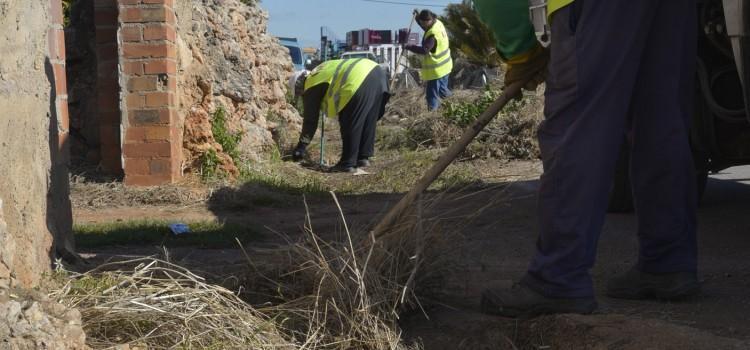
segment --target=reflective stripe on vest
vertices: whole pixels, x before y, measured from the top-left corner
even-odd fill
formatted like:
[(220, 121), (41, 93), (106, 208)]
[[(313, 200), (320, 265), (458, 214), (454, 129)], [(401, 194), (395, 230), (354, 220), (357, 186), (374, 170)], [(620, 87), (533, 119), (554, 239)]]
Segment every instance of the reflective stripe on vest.
[(452, 71), (453, 65), (447, 32), (443, 23), (436, 19), (434, 25), (424, 34), (425, 38), (433, 36), (436, 42), (435, 54), (429, 53), (423, 56), (422, 67), (420, 72), (422, 80), (433, 80), (441, 78), (447, 75)]
[(333, 60), (324, 62), (313, 70), (306, 80), (304, 88), (305, 91), (317, 85), (324, 83), (329, 84), (321, 105), (321, 110), (326, 113), (329, 117), (334, 117), (343, 110), (361, 85), (366, 77), (378, 64), (368, 59), (360, 58), (358, 59), (353, 59)]

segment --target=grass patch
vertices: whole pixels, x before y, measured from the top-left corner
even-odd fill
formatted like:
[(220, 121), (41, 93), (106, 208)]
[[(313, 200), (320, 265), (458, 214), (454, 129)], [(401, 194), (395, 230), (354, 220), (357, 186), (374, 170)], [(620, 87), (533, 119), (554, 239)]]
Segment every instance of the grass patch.
[(280, 162), (271, 164), (254, 164), (243, 167), (239, 180), (242, 183), (252, 185), (259, 185), (289, 194), (316, 194), (327, 193), (330, 189), (321, 175), (310, 171), (301, 171), (296, 167), (293, 168), (284, 163)]
[(139, 220), (135, 221), (129, 221), (89, 224), (76, 224), (73, 229), (77, 246), (87, 248), (106, 246), (115, 246), (122, 245), (131, 246), (152, 245), (157, 244), (169, 247), (184, 246), (195, 246), (203, 248), (216, 248), (233, 247), (237, 245), (235, 237), (244, 243), (258, 239), (260, 234), (252, 228), (233, 224), (225, 224), (209, 221), (202, 221), (189, 223), (190, 233), (178, 236), (173, 235), (168, 225), (172, 222), (154, 220)]

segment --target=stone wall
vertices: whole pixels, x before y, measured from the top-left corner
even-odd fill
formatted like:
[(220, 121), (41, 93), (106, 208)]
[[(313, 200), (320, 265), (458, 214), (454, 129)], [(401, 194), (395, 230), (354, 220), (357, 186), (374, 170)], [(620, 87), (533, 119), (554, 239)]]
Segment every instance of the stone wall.
[(248, 6), (237, 0), (185, 0), (174, 3), (177, 17), (178, 99), (180, 113), (185, 122), (184, 131), (184, 165), (189, 170), (196, 170), (200, 156), (209, 149), (218, 150), (224, 171), (235, 174), (237, 170), (231, 158), (221, 153), (221, 146), (216, 143), (211, 130), (212, 115), (220, 107), (226, 111), (229, 130), (243, 133), (239, 151), (242, 160), (259, 160), (266, 151), (285, 141), (285, 135), (296, 135), (301, 125), (301, 117), (286, 100), (286, 83), (292, 72), (293, 67), (287, 50), (267, 32), (268, 14), (257, 5)]
[(60, 0), (3, 0), (0, 5), (0, 132), (0, 199), (0, 286), (15, 285), (27, 287), (36, 286), (44, 272), (48, 271), (55, 253), (72, 252), (71, 215), (68, 187), (68, 119), (65, 71), (65, 49), (62, 22), (62, 9)]

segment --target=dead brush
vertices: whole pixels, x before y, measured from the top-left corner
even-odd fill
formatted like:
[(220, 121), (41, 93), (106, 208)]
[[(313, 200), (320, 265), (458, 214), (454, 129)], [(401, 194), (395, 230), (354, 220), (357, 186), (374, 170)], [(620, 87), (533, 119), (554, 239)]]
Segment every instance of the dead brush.
[(337, 198), (333, 197), (341, 215), (342, 239), (325, 241), (313, 229), (308, 211), (303, 240), (268, 252), (274, 259), (253, 260), (260, 255), (246, 252), (250, 272), (242, 278), (253, 293), (272, 295), (271, 301), (253, 307), (228, 289), (209, 284), (186, 269), (166, 261), (149, 258), (106, 264), (84, 274), (66, 272), (64, 285), (50, 295), (65, 305), (80, 309), (89, 347), (103, 349), (125, 344), (152, 349), (216, 349), (403, 350), (420, 349), (420, 344), (405, 344), (398, 323), (399, 315), (406, 311), (420, 310), (426, 314), (423, 303), (425, 297), (437, 296), (443, 286), (443, 278), (454, 268), (461, 237), (458, 230), (449, 230), (446, 221), (463, 223), (471, 219), (439, 206), (445, 199), (458, 193), (441, 192), (425, 198), (381, 239), (375, 240), (371, 234), (353, 232), (348, 226)]
[(352, 232), (347, 224), (340, 206), (343, 239), (336, 241), (324, 241), (314, 230), (308, 213), (305, 228), (305, 238), (291, 246), (285, 253), (286, 261), (266, 270), (248, 257), (256, 287), (263, 284), (268, 291), (275, 291), (280, 302), (261, 311), (277, 320), (285, 320), (282, 328), (301, 344), (301, 349), (359, 349), (374, 350), (419, 348), (419, 344), (404, 344), (397, 322), (401, 313), (408, 310), (423, 310), (420, 296), (436, 295), (442, 285), (441, 280), (454, 265), (460, 234), (444, 229), (443, 216), (426, 216), (440, 201), (438, 196), (422, 202), (422, 206), (393, 229), (386, 239), (376, 241), (372, 235)]
[[(95, 349), (107, 349), (122, 344), (129, 344), (137, 348), (164, 349), (296, 349), (294, 345), (285, 340), (274, 323), (251, 307), (229, 290), (206, 283), (204, 279), (177, 265), (153, 258), (144, 258), (105, 265), (83, 274), (68, 273), (69, 281), (50, 295), (67, 306), (77, 308), (81, 313), (88, 345)], [(131, 270), (107, 271), (133, 265), (137, 266)]]

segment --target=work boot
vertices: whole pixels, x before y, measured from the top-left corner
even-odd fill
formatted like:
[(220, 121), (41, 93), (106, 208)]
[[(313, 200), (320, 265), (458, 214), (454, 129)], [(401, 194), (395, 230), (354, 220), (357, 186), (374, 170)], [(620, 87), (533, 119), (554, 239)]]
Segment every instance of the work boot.
[(481, 310), (483, 313), (508, 317), (532, 317), (547, 314), (574, 313), (579, 314), (589, 314), (597, 308), (597, 303), (593, 297), (583, 298), (551, 298), (538, 293), (522, 283), (516, 283), (509, 289), (489, 289), (484, 291), (482, 295), (481, 306)]
[(293, 161), (299, 161), (303, 159), (305, 155), (306, 151), (306, 147), (307, 145), (302, 143), (298, 143), (298, 144), (295, 148), (292, 153), (292, 157)]
[(348, 173), (352, 173), (356, 172), (356, 168), (351, 166), (343, 165), (339, 163), (330, 168), (329, 167), (329, 172), (337, 172)]
[(357, 167), (360, 168), (369, 167), (371, 164), (370, 160), (366, 158), (362, 159), (359, 159), (357, 162)]
[(634, 268), (608, 281), (606, 291), (606, 295), (613, 298), (630, 299), (655, 299), (670, 300), (683, 298), (697, 294), (700, 290), (700, 286), (696, 274), (692, 272), (682, 272), (655, 274), (643, 272)]

